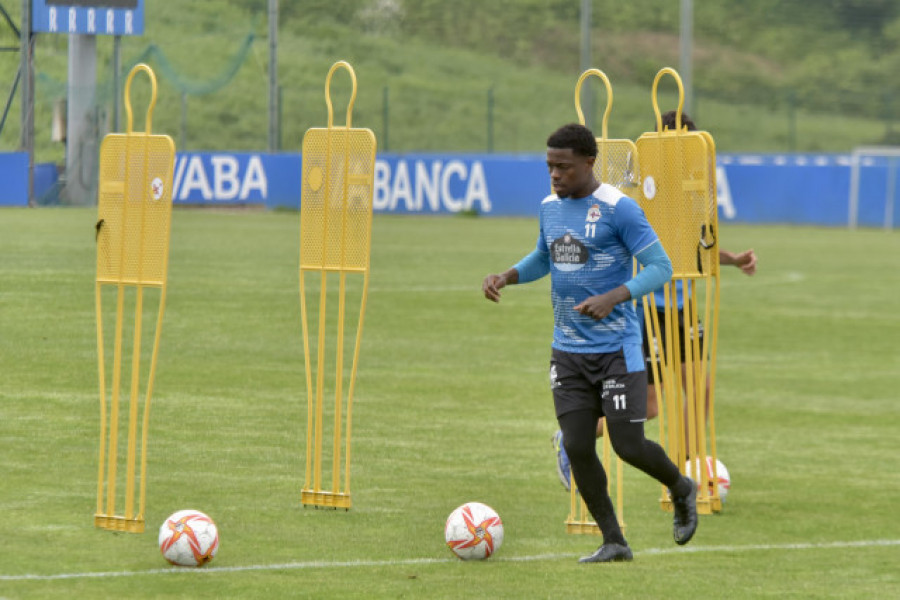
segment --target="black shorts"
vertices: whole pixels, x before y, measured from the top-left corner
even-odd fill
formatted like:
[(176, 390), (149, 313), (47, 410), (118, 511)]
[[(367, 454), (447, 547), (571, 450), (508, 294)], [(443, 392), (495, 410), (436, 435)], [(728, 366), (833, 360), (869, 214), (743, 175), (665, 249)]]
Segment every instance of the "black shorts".
[[(659, 324), (663, 329), (663, 342), (661, 346), (655, 337), (653, 339), (656, 351), (656, 356), (651, 360), (649, 342), (645, 323), (641, 322), (642, 330), (642, 337), (643, 349), (646, 365), (647, 380), (650, 384), (654, 382), (653, 367), (652, 361), (654, 360), (658, 362), (660, 354), (664, 355), (666, 351), (667, 337), (664, 326), (665, 318), (665, 311), (658, 307), (657, 312)], [(677, 323), (681, 345), (681, 354), (682, 360), (686, 353), (686, 345), (692, 336), (685, 335), (683, 310), (678, 310)], [(703, 325), (698, 320), (698, 329), (696, 338), (701, 347), (704, 337)]]
[(647, 391), (646, 376), (643, 371), (627, 372), (625, 358), (623, 352), (596, 354), (570, 353), (553, 348), (550, 369), (551, 388), (557, 417), (576, 410), (591, 410), (611, 421), (642, 422), (646, 420), (647, 403), (646, 399)]

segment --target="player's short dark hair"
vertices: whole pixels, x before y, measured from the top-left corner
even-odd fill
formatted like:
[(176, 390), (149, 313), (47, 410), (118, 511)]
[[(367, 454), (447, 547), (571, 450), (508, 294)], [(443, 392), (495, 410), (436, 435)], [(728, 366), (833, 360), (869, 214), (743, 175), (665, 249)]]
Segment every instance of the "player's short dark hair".
[[(663, 130), (667, 129), (673, 132), (676, 128), (676, 120), (677, 114), (675, 110), (664, 113), (661, 117), (662, 126)], [(681, 122), (682, 128), (686, 127), (688, 131), (693, 131), (697, 129), (690, 116), (683, 112), (681, 114)]]
[(571, 149), (575, 154), (588, 157), (597, 157), (598, 151), (596, 140), (592, 131), (585, 126), (575, 123), (570, 123), (559, 128), (548, 137), (547, 142), (547, 148), (564, 149)]

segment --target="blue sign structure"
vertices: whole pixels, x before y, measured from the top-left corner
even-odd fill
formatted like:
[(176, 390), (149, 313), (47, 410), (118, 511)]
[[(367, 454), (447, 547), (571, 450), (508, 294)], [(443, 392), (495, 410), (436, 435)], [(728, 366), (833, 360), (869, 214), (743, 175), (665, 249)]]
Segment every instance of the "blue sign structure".
[(379, 155), (376, 161), (374, 181), (373, 207), (375, 212), (426, 214), (471, 212), (494, 215), (522, 215), (537, 216), (539, 204), (544, 195), (550, 193), (550, 185), (543, 155), (415, 155)]
[(141, 35), (144, 31), (144, 0), (32, 0), (32, 32), (81, 34), (92, 35)]
[[(374, 176), (373, 207), (376, 213), (413, 214), (448, 214), (471, 212), (483, 215), (537, 217), (540, 200), (550, 191), (544, 155), (450, 154), (382, 154), (377, 157)], [(851, 157), (845, 154), (786, 154), (782, 155), (718, 154), (717, 175), (720, 222), (779, 223), (842, 226), (848, 225)], [(172, 199), (176, 205), (237, 206), (250, 204), (300, 209), (302, 158), (299, 153), (191, 152), (176, 154)], [(900, 203), (891, 197), (900, 194), (894, 182), (900, 180), (900, 160), (875, 157), (861, 163), (859, 183), (858, 225), (880, 227), (900, 223)], [(6, 182), (0, 194), (0, 206), (27, 206), (27, 153), (8, 153), (0, 155), (0, 180)], [(55, 165), (49, 165), (35, 181), (35, 198), (55, 186)]]
[(0, 206), (28, 206), (28, 176), (29, 154), (22, 152), (0, 153), (0, 177), (4, 182), (2, 193), (0, 193)]
[[(543, 155), (454, 154), (382, 154), (377, 157), (374, 176), (373, 207), (376, 213), (413, 214), (447, 214), (473, 212), (487, 216), (537, 216), (540, 200), (551, 191)], [(720, 218), (723, 222), (847, 225), (848, 219), (850, 160), (848, 155), (777, 155), (719, 154), (717, 175)], [(268, 207), (300, 208), (302, 160), (300, 154), (223, 153), (179, 153), (176, 158), (173, 199), (175, 204), (218, 205), (263, 204)], [(886, 166), (879, 163), (865, 164), (861, 180), (859, 225), (880, 227), (884, 221)]]
[(232, 205), (263, 204), (270, 207), (287, 207), (299, 209), (301, 191), (300, 186), (301, 160), (299, 154), (223, 153), (176, 153), (173, 183), (173, 204), (178, 205)]

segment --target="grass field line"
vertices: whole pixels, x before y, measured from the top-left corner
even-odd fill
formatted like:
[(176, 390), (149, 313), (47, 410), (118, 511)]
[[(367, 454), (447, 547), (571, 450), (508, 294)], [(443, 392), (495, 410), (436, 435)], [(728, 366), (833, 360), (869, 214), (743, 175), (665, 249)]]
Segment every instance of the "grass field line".
[[(298, 570), (336, 568), (409, 566), (458, 562), (454, 557), (442, 558), (431, 558), (343, 561), (308, 561), (244, 566), (210, 567), (199, 569), (172, 567), (132, 571), (88, 572), (79, 573), (0, 575), (0, 581), (44, 581), (97, 578), (107, 578), (194, 573), (212, 574), (257, 571)], [(819, 550), (900, 546), (900, 539), (882, 539), (878, 540), (843, 541), (816, 543), (799, 543), (679, 547), (653, 548), (635, 551), (634, 556), (652, 556), (682, 553), (737, 553), (763, 551)], [(561, 554), (548, 554), (490, 559), (494, 562), (529, 562), (577, 557), (579, 554), (565, 553)]]

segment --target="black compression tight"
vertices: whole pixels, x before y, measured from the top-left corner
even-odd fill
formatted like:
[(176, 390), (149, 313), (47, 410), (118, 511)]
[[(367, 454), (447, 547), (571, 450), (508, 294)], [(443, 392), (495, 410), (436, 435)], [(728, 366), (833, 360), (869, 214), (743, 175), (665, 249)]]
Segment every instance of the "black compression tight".
[[(573, 477), (588, 508), (604, 535), (604, 543), (625, 543), (615, 515), (612, 502), (607, 491), (608, 480), (597, 453), (596, 429), (599, 415), (593, 411), (586, 410), (567, 413), (558, 418), (563, 437), (564, 446), (570, 462)], [(613, 449), (625, 462), (643, 471), (668, 487), (676, 485), (681, 477), (678, 468), (668, 458), (661, 446), (644, 436), (644, 423), (608, 422), (607, 426)]]

